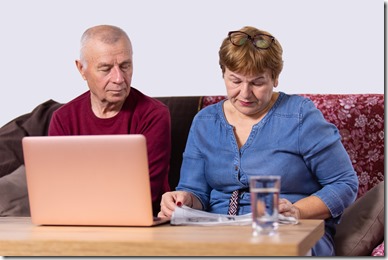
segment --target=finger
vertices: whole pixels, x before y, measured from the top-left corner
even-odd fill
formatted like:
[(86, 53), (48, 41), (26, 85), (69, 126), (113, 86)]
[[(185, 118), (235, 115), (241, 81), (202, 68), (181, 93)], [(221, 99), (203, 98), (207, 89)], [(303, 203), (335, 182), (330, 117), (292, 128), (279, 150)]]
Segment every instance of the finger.
[(174, 210), (169, 209), (169, 208), (163, 205), (161, 206), (161, 210), (158, 215), (160, 217), (166, 217), (170, 218), (171, 217)]
[(282, 204), (290, 204), (292, 203), (288, 200), (284, 198), (280, 198), (279, 201), (279, 205)]
[(183, 205), (185, 205), (189, 207), (192, 207), (193, 203), (191, 194), (188, 192), (178, 192), (174, 194), (175, 196), (175, 204), (180, 207)]
[(280, 213), (285, 212), (290, 210), (290, 204), (286, 202), (284, 202), (280, 204), (279, 202), (279, 211)]
[(176, 200), (174, 192), (168, 192), (164, 194), (163, 193), (161, 204), (161, 206), (164, 206), (170, 209), (174, 209), (175, 207)]
[(167, 216), (161, 211), (160, 211), (157, 216), (157, 217), (161, 218), (165, 218), (169, 216)]
[(168, 192), (164, 194), (163, 193), (162, 199), (160, 204), (161, 208), (161, 214), (162, 214), (168, 217), (171, 217), (173, 210), (174, 212), (175, 206), (175, 200), (174, 195), (172, 192)]

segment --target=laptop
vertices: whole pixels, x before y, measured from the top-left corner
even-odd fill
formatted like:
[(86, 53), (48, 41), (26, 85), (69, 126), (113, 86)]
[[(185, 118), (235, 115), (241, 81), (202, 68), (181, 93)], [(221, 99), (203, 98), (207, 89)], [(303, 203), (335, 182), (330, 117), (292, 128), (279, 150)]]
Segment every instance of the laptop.
[(41, 225), (129, 226), (152, 226), (168, 222), (168, 220), (154, 217), (152, 212), (152, 202), (146, 142), (146, 138), (142, 135), (82, 135), (78, 136), (39, 136), (23, 137), (22, 142), (32, 224)]

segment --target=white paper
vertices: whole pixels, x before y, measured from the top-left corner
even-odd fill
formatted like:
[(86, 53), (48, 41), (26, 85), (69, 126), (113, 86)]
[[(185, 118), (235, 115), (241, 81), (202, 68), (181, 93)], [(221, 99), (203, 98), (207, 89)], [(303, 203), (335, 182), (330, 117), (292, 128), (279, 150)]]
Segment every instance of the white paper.
[[(195, 225), (206, 226), (229, 225), (252, 225), (252, 215), (250, 212), (249, 214), (233, 216), (213, 213), (210, 213), (205, 211), (193, 209), (184, 205), (181, 207), (176, 207), (172, 215), (171, 222), (170, 220), (171, 225)], [(279, 213), (279, 224), (297, 224), (298, 220), (292, 217), (286, 217)]]

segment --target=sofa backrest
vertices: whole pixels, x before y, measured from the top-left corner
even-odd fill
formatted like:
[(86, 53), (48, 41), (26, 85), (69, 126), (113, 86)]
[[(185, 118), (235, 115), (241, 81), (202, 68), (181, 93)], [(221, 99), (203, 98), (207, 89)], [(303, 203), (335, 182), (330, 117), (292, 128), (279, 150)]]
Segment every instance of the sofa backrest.
[[(384, 94), (300, 94), (311, 99), (321, 111), (326, 119), (337, 126), (342, 137), (342, 141), (350, 157), (359, 179), (359, 185), (358, 198), (384, 179)], [(21, 140), (23, 136), (46, 135), (49, 121), (53, 111), (62, 105), (52, 100), (49, 100), (39, 105), (30, 113), (18, 117), (0, 128), (0, 178), (12, 172), (22, 164), (24, 164), (21, 145)], [(176, 187), (179, 181), (182, 156), (193, 117), (200, 110), (209, 105), (221, 101), (227, 97), (219, 95), (217, 96), (190, 96), (156, 97), (170, 108), (172, 128), (172, 152), (171, 156), (169, 182), (172, 189)]]

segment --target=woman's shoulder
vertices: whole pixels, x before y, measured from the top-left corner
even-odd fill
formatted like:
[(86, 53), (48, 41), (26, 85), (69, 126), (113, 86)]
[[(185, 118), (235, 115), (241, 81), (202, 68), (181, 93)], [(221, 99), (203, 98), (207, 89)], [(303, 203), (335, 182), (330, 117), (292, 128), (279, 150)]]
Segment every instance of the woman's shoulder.
[(210, 123), (210, 122), (215, 123), (224, 123), (225, 121), (223, 111), (223, 104), (224, 100), (217, 103), (210, 105), (206, 106), (206, 107), (201, 109), (195, 116), (193, 120), (193, 124), (197, 125), (201, 125), (205, 124), (206, 125)]
[(301, 95), (297, 94), (288, 94), (283, 92), (279, 92), (279, 96), (285, 100), (285, 101), (293, 103), (302, 103), (307, 101), (311, 101), (310, 99)]
[(196, 117), (203, 118), (201, 117), (207, 118), (217, 116), (221, 111), (222, 113), (222, 107), (225, 100), (222, 100), (217, 103), (209, 105), (204, 108), (203, 108), (197, 113)]
[(311, 100), (310, 99), (297, 94), (287, 94), (283, 92), (279, 92), (279, 100), (278, 105), (280, 109), (280, 110), (289, 111), (293, 111), (297, 112), (302, 108), (307, 106), (308, 107), (314, 108), (315, 106)]

